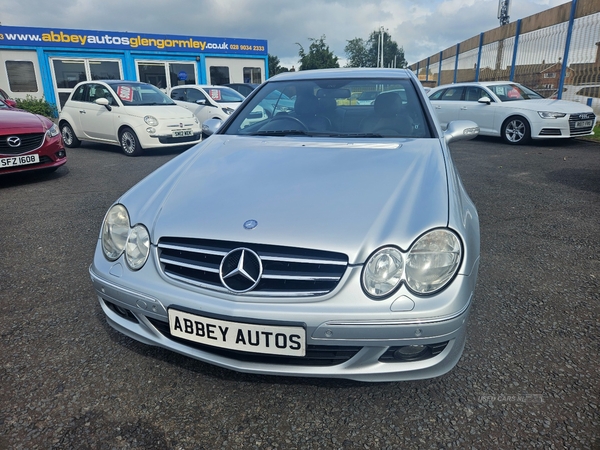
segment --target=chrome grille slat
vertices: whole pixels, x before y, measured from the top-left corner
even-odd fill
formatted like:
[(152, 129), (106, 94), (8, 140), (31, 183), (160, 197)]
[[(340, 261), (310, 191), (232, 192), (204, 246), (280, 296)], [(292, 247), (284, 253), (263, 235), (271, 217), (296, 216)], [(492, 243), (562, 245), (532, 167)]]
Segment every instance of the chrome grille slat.
[(158, 255), (162, 272), (172, 279), (199, 287), (224, 292), (230, 292), (221, 282), (219, 271), (222, 259), (234, 249), (247, 248), (256, 253), (261, 260), (263, 271), (259, 282), (252, 290), (237, 294), (250, 297), (303, 297), (324, 295), (332, 291), (340, 281), (348, 265), (348, 258), (344, 254), (300, 248), (247, 243), (185, 238), (164, 237), (159, 240), (158, 247)]

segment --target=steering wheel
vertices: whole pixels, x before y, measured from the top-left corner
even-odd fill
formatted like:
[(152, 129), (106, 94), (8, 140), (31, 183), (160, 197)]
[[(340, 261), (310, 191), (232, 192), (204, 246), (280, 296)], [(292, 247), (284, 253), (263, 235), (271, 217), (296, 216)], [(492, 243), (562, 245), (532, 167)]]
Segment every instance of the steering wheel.
[(260, 131), (275, 131), (288, 129), (282, 124), (276, 122), (290, 121), (289, 127), (294, 130), (307, 131), (309, 130), (304, 123), (296, 117), (284, 115), (280, 115), (274, 117), (264, 126), (260, 128)]

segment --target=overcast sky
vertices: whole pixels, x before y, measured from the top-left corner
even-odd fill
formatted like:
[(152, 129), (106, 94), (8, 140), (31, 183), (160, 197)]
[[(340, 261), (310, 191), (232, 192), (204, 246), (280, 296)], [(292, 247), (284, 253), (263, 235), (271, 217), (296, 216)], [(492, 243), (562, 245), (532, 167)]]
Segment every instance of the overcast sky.
[[(371, 32), (383, 27), (389, 31), (393, 40), (404, 48), (406, 60), (411, 64), (485, 31), (498, 27), (498, 0), (251, 0), (180, 0), (176, 1), (154, 0), (135, 1), (129, 0), (0, 0), (0, 24), (14, 26), (53, 27), (89, 30), (116, 31), (193, 36), (267, 39), (269, 54), (277, 56), (284, 67), (298, 66), (298, 42), (307, 50), (310, 44), (309, 38), (319, 38), (324, 35), (329, 48), (344, 64), (346, 57), (344, 49), (348, 41), (355, 38), (367, 39)], [(570, 1), (560, 0), (510, 0), (510, 22), (515, 21)]]

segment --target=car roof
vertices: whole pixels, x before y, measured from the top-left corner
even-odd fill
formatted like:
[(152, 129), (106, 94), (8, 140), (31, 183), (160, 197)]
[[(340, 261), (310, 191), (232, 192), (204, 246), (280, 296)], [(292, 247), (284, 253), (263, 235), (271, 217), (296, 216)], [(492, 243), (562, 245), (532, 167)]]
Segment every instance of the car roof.
[(324, 69), (308, 70), (292, 72), (283, 72), (272, 77), (268, 81), (274, 80), (278, 81), (323, 79), (330, 78), (341, 78), (346, 79), (359, 78), (377, 78), (404, 79), (417, 78), (410, 69), (394, 69), (372, 68), (336, 68), (334, 69)]
[(192, 84), (185, 84), (187, 85), (183, 85), (173, 86), (172, 89), (183, 88), (192, 88), (211, 89), (220, 88), (231, 89), (233, 89), (228, 86), (224, 85), (212, 85)]
[(480, 86), (491, 86), (495, 85), (514, 84), (519, 85), (519, 83), (512, 81), (507, 80), (503, 81), (481, 81), (463, 82), (451, 83), (442, 85), (432, 88), (430, 92), (444, 88), (452, 87), (469, 86), (477, 85)]

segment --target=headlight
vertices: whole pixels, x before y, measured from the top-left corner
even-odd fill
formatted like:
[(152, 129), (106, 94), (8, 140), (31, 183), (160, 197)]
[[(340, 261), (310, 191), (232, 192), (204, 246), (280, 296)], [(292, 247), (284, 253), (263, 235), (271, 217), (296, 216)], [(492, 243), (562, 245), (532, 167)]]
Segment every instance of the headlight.
[(224, 107), (223, 109), (222, 107), (223, 112), (224, 112), (229, 115), (231, 115), (234, 111), (234, 109), (228, 107)]
[(419, 294), (430, 294), (444, 287), (455, 275), (460, 265), (462, 254), (461, 243), (455, 234), (447, 230), (440, 229), (431, 231), (419, 238), (411, 248), (406, 259), (406, 281), (409, 288)]
[(383, 298), (395, 290), (401, 284), (404, 267), (404, 261), (401, 251), (394, 247), (386, 247), (378, 251), (371, 256), (363, 268), (362, 281), (363, 287), (367, 294), (375, 298)]
[(542, 119), (552, 119), (561, 118), (566, 116), (566, 113), (553, 112), (543, 111), (538, 111), (538, 113)]
[(59, 129), (56, 124), (53, 124), (51, 128), (46, 131), (47, 136), (50, 137), (54, 137), (61, 133), (60, 132)]
[(153, 116), (152, 116), (149, 115), (144, 117), (144, 120), (147, 125), (154, 127), (158, 125), (159, 123), (157, 119)]
[(129, 233), (130, 227), (129, 217), (127, 211), (123, 205), (117, 204), (110, 209), (106, 215), (103, 223), (101, 239), (103, 252), (107, 259), (113, 261), (119, 258), (123, 252), (125, 248)]
[(148, 257), (150, 249), (150, 239), (148, 231), (144, 225), (138, 224), (131, 229), (126, 244), (125, 250), (126, 260), (130, 268), (136, 271), (144, 265)]

